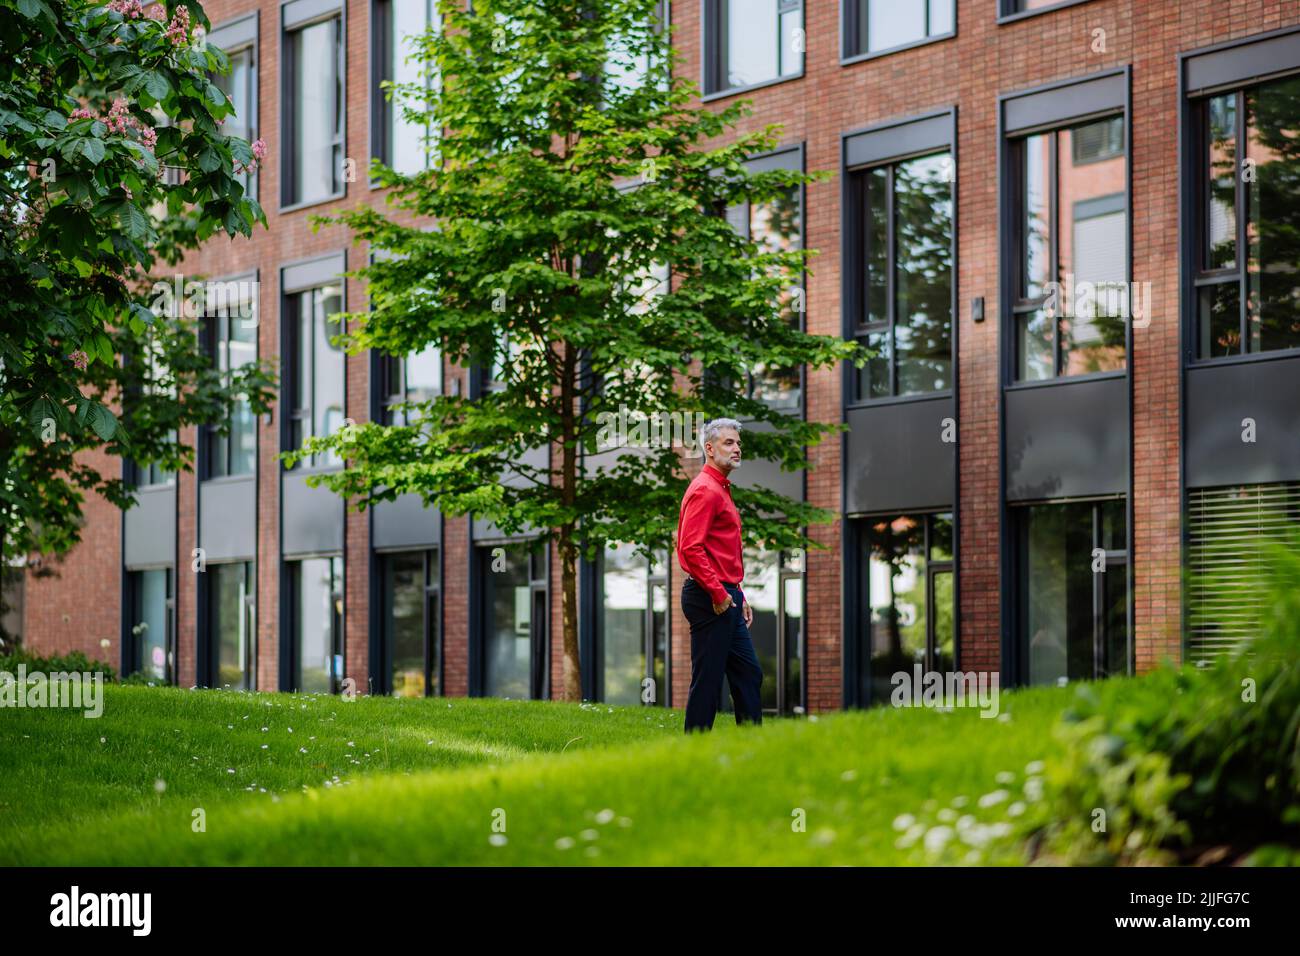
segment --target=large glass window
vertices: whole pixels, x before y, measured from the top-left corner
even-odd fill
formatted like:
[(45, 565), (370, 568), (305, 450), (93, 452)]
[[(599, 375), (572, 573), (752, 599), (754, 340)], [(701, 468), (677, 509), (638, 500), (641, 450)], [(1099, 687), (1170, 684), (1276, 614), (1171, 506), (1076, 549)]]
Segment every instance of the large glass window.
[[(206, 477), (213, 478), (254, 473), (256, 451), (256, 420), (246, 399), (238, 398), (230, 410), (226, 434), (214, 427), (206, 428)], [(238, 369), (255, 361), (257, 355), (256, 318), (246, 319), (240, 313), (246, 311), (246, 303), (223, 299), (206, 319), (210, 353), (216, 366), (227, 379)], [(242, 288), (247, 283), (229, 283), (228, 287)], [(250, 304), (256, 311), (256, 301)]]
[[(742, 235), (758, 244), (761, 252), (786, 252), (800, 249), (802, 242), (802, 223), (800, 190), (791, 188), (774, 201), (763, 203), (746, 203), (728, 207), (726, 211), (728, 222)], [(801, 368), (775, 368), (759, 363), (750, 372), (743, 383), (737, 383), (737, 389), (752, 398), (761, 401), (776, 409), (797, 410), (801, 407)], [(803, 299), (792, 291), (802, 285), (802, 276), (791, 276), (784, 304), (785, 318), (792, 328), (800, 328), (801, 322), (797, 307)]]
[(951, 156), (945, 152), (866, 170), (858, 175), (859, 215), (862, 260), (856, 339), (876, 354), (856, 373), (855, 401), (948, 390), (952, 387), (951, 329), (952, 325), (953, 218)]
[(153, 681), (170, 684), (174, 681), (175, 667), (174, 643), (172, 629), (173, 596), (172, 591), (172, 570), (167, 568), (129, 572), (130, 601), (129, 630), (127, 637), (127, 674), (138, 673)]
[(443, 376), (441, 351), (434, 346), (405, 357), (382, 356), (383, 401), (386, 425), (406, 425), (411, 417), (411, 413), (393, 406), (403, 403), (428, 401), (442, 393)]
[(411, 122), (403, 114), (403, 106), (422, 111), (427, 105), (413, 98), (396, 96), (380, 87), (382, 81), (427, 87), (432, 84), (427, 67), (414, 59), (417, 39), (431, 27), (440, 23), (436, 0), (381, 0), (376, 4), (374, 30), (376, 77), (373, 113), (377, 117), (375, 151), (380, 160), (400, 173), (411, 175), (428, 167), (431, 144), (426, 141), (439, 133), (426, 122)]
[(384, 625), (391, 694), (397, 697), (433, 696), (439, 693), (440, 655), (439, 622), (438, 553), (431, 550), (390, 554), (383, 558), (384, 580)]
[(802, 73), (805, 47), (802, 0), (706, 0), (704, 34), (708, 67), (705, 93), (745, 87)]
[(1124, 369), (1126, 316), (1128, 310), (1127, 167), (1123, 116), (1037, 134), (1012, 142), (1011, 155), (1018, 158), (1019, 181), (1017, 216), (1019, 237), (1018, 286), (1014, 301), (1016, 376), (1021, 382)]
[(952, 34), (954, 30), (954, 0), (844, 0), (846, 56), (854, 56), (881, 52)]
[(602, 606), (596, 698), (605, 702), (632, 705), (640, 703), (666, 704), (669, 689), (667, 684), (668, 624), (667, 552), (657, 552), (652, 563), (636, 552), (632, 544), (618, 544), (607, 547), (601, 568)]
[(209, 565), (206, 572), (209, 589), (210, 633), (215, 654), (217, 687), (252, 690), (256, 685), (256, 669), (255, 650), (256, 640), (253, 566), (251, 562), (238, 562), (229, 564)]
[[(257, 117), (255, 48), (252, 44), (239, 49), (226, 51), (231, 71), (227, 74), (214, 73), (210, 76), (211, 82), (225, 93), (235, 111), (227, 117), (222, 129), (225, 134), (241, 138), (252, 144), (258, 137)], [(256, 196), (257, 175), (253, 170), (235, 174), (248, 196)]]
[(547, 609), (544, 546), (524, 542), (479, 547), (479, 574), (483, 584), (482, 647), (483, 673), (482, 682), (484, 695), (520, 699), (545, 696), (546, 618)]
[(298, 560), (290, 563), (293, 600), (293, 618), (295, 649), (295, 690), (312, 693), (336, 693), (340, 688), (343, 675), (343, 595), (342, 562), (340, 556)]
[(1300, 75), (1285, 79), (1211, 97), (1198, 104), (1202, 135), (1200, 153), (1199, 263), (1197, 276), (1198, 356), (1203, 359), (1300, 347), (1300, 173)]
[(1124, 498), (1104, 501), (1033, 505), (1017, 509), (1016, 523), (1019, 537), (1019, 600), (1020, 636), (1024, 662), (1023, 677), (1031, 684), (1063, 684), (1069, 680), (1090, 679), (1129, 673), (1126, 513)]
[(340, 17), (334, 17), (287, 33), (285, 45), (287, 86), (286, 123), (288, 146), (283, 204), (290, 205), (329, 198), (343, 192), (343, 138), (344, 134), (343, 49)]
[[(289, 311), (291, 345), (288, 357), (287, 384), (293, 397), (293, 405), (290, 414), (290, 449), (297, 449), (310, 437), (321, 437), (334, 433), (343, 423), (345, 360), (343, 350), (330, 340), (343, 331), (332, 318), (343, 309), (341, 286), (329, 285), (293, 294), (289, 300)], [(337, 455), (332, 452), (311, 457), (311, 467), (329, 467), (339, 465)]]
[(892, 675), (901, 672), (911, 675), (918, 663), (924, 672), (948, 672), (956, 668), (956, 636), (953, 579), (954, 569), (952, 517), (947, 514), (895, 515), (865, 518), (859, 524), (861, 582), (858, 591), (866, 606), (860, 614), (859, 700), (862, 704), (888, 702), (893, 688)]

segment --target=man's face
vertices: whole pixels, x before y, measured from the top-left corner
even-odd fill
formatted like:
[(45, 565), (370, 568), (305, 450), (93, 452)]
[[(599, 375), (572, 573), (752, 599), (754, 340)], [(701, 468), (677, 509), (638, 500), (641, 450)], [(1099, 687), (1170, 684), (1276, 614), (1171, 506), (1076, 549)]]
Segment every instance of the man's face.
[(723, 428), (718, 433), (716, 437), (705, 444), (705, 451), (708, 462), (725, 474), (741, 466), (741, 440), (737, 430), (733, 428)]

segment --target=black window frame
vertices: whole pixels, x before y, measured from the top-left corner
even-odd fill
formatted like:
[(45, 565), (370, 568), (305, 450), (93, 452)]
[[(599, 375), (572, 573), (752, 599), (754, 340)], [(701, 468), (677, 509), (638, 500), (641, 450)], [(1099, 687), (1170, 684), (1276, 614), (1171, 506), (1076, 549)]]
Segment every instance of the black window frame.
[(942, 33), (930, 34), (930, 6), (927, 0), (925, 6), (926, 36), (879, 50), (860, 49), (857, 40), (860, 32), (862, 12), (860, 6), (861, 0), (841, 0), (841, 65), (858, 63), (956, 37), (958, 28), (957, 23), (958, 12), (956, 0), (948, 0), (952, 8), (952, 28)]
[[(371, 155), (390, 167), (392, 163), (390, 132), (395, 112), (399, 107), (381, 86), (384, 81), (393, 80), (395, 50), (391, 48), (390, 33), (392, 4), (400, 0), (371, 0), (371, 88), (370, 121)], [(436, 24), (440, 27), (438, 0), (422, 0), (426, 7), (426, 18), (431, 25)], [(434, 158), (426, 151), (424, 170), (435, 167)], [(378, 182), (372, 177), (370, 186), (377, 188)], [(429, 135), (430, 130), (426, 124), (425, 135)]]
[[(231, 435), (222, 435), (216, 425), (200, 425), (201, 450), (199, 457), (199, 474), (202, 481), (230, 478), (245, 478), (256, 475), (258, 469), (259, 419), (253, 415), (254, 442), (252, 468), (248, 471), (231, 472), (231, 461), (233, 457)], [(224, 314), (211, 312), (210, 303), (205, 303), (201, 330), (203, 350), (217, 369), (221, 368), (219, 352), (224, 349), (226, 371), (232, 370), (229, 357), (230, 337), (228, 333), (229, 323), (235, 321), (245, 322), (242, 316), (231, 315), (228, 308)], [(256, 272), (213, 280), (209, 286), (240, 282), (251, 282), (253, 290), (253, 362), (257, 361), (260, 355), (259, 329), (261, 316), (260, 301), (260, 285)], [(218, 448), (223, 449), (224, 466), (219, 473), (213, 467)]]
[[(339, 553), (296, 555), (283, 561), (288, 567), (287, 579), (289, 599), (282, 615), (288, 622), (288, 640), (281, 645), (287, 649), (289, 685), (286, 690), (296, 693), (302, 693), (301, 621), (297, 610), (301, 600), (303, 562), (310, 560), (338, 561), (338, 576), (331, 575), (331, 660), (337, 657), (341, 661), (339, 673), (330, 675), (330, 694), (339, 694), (347, 672), (346, 631), (346, 567), (343, 554)], [(342, 601), (342, 609), (337, 608)]]
[(1004, 388), (1030, 388), (1108, 378), (1122, 378), (1131, 375), (1133, 351), (1133, 320), (1125, 319), (1124, 356), (1122, 368), (1072, 375), (1061, 375), (1060, 326), (1062, 316), (1057, 316), (1053, 331), (1053, 375), (1042, 379), (1019, 379), (1019, 316), (1035, 312), (1048, 296), (1035, 300), (1022, 298), (1024, 235), (1024, 145), (1031, 136), (1049, 133), (1052, 159), (1048, 201), (1053, 204), (1050, 252), (1053, 274), (1058, 279), (1056, 210), (1057, 144), (1061, 131), (1120, 116), (1124, 130), (1125, 183), (1122, 191), (1125, 214), (1125, 281), (1130, 289), (1133, 281), (1133, 182), (1131, 68), (1127, 66), (999, 96), (998, 131), (1000, 200), (999, 285), (1001, 375)]
[[(280, 213), (293, 211), (346, 197), (348, 181), (342, 168), (349, 158), (347, 152), (347, 12), (344, 0), (281, 0), (280, 34), (281, 109), (280, 126), (281, 158)], [(297, 144), (294, 136), (296, 92), (294, 78), (296, 69), (295, 50), (296, 35), (303, 30), (336, 19), (339, 114), (337, 121), (338, 134), (337, 147), (341, 161), (333, 171), (333, 183), (336, 187), (330, 194), (305, 198), (299, 195), (294, 170), (297, 153)], [(297, 7), (306, 11), (300, 18), (289, 14), (289, 7)]]
[[(247, 668), (247, 680), (246, 685), (230, 689), (256, 691), (258, 682), (258, 646), (256, 602), (258, 584), (255, 559), (246, 558), (209, 564), (209, 570), (242, 566), (244, 570), (246, 592), (241, 612), (248, 627)], [(224, 686), (219, 683), (220, 674), (219, 605), (217, 598), (218, 588), (205, 578), (204, 584), (208, 592), (206, 596), (206, 609), (202, 616), (203, 625), (207, 632), (207, 645), (211, 659), (209, 663), (213, 686)], [(198, 646), (203, 647), (205, 642), (200, 641)]]
[(798, 29), (804, 32), (804, 50), (799, 54), (800, 62), (797, 71), (741, 86), (730, 86), (727, 79), (729, 61), (726, 46), (727, 41), (725, 0), (701, 0), (701, 45), (702, 77), (701, 86), (703, 102), (802, 78), (805, 74), (808, 51), (807, 17), (805, 0), (773, 0), (777, 5), (774, 13), (777, 19), (778, 52), (780, 48), (780, 15), (798, 9), (800, 21)]
[[(662, 684), (655, 681), (655, 701), (643, 702), (648, 706), (668, 707), (671, 698), (672, 652), (672, 608), (669, 567), (669, 549), (655, 549), (655, 555), (662, 555), (662, 560), (648, 561), (644, 570), (647, 596), (646, 607), (643, 611), (645, 668), (642, 679), (655, 679), (654, 588), (663, 587), (668, 598), (668, 606), (664, 613), (664, 678)], [(600, 596), (596, 605), (596, 637), (592, 665), (594, 688), (594, 700), (605, 701), (605, 656), (607, 644), (604, 619), (606, 552), (601, 552), (594, 563), (595, 582)]]
[(1032, 9), (1016, 9), (1018, 0), (997, 0), (997, 23), (1001, 25), (1061, 10), (1084, 3), (1090, 2), (1090, 0), (1062, 0), (1046, 6)]
[(441, 549), (437, 546), (422, 548), (403, 548), (377, 552), (380, 582), (380, 623), (382, 638), (379, 647), (380, 659), (376, 668), (379, 686), (385, 695), (393, 694), (394, 638), (392, 611), (393, 603), (392, 561), (419, 555), (423, 564), (422, 579), (422, 637), (424, 656), (424, 697), (445, 697), (445, 636), (442, 624)]
[(175, 686), (178, 682), (179, 669), (177, 639), (176, 600), (177, 577), (173, 565), (132, 568), (124, 570), (127, 577), (127, 591), (126, 614), (123, 621), (122, 677), (140, 673), (143, 665), (139, 635), (132, 632), (132, 621), (139, 622), (143, 609), (143, 574), (160, 571), (165, 574), (166, 588), (165, 612), (166, 618), (166, 632), (164, 636), (164, 685)]
[[(243, 125), (248, 129), (250, 144), (260, 137), (260, 114), (259, 110), (260, 90), (259, 74), (260, 52), (260, 11), (255, 10), (248, 14), (236, 17), (213, 28), (208, 37), (208, 42), (217, 46), (230, 58), (247, 51), (250, 59), (249, 98), (250, 116), (246, 117)], [(238, 175), (245, 186), (245, 197), (257, 199), (259, 192), (259, 174), (256, 169)]]
[[(333, 280), (326, 279), (301, 288), (282, 289), (281, 357), (283, 373), (281, 383), (281, 451), (298, 450), (307, 438), (315, 436), (314, 410), (310, 399), (305, 407), (296, 405), (296, 396), (303, 377), (307, 375), (299, 366), (302, 295), (313, 295), (321, 289), (337, 285), (340, 291), (340, 314), (346, 311), (346, 286), (341, 277)], [(314, 454), (306, 461), (284, 466), (286, 471), (301, 471), (337, 470), (342, 464)], [(340, 407), (347, 413), (347, 352), (342, 357), (343, 368)], [(313, 347), (312, 353), (313, 366), (309, 374), (308, 394), (314, 393), (315, 351)], [(332, 323), (338, 324), (338, 331), (332, 333), (326, 328), (326, 334), (332, 336), (346, 332), (344, 322)]]
[(1122, 676), (1105, 670), (1106, 651), (1104, 593), (1105, 575), (1122, 575), (1124, 579), (1126, 645), (1127, 649), (1124, 676), (1135, 674), (1135, 636), (1131, 610), (1134, 589), (1130, 577), (1129, 549), (1104, 549), (1102, 509), (1110, 502), (1120, 502), (1125, 524), (1123, 539), (1127, 545), (1132, 539), (1131, 514), (1126, 494), (1078, 499), (1016, 502), (1007, 506), (1013, 552), (1011, 570), (1014, 575), (1012, 612), (1014, 616), (1012, 631), (1016, 657), (1013, 671), (1014, 683), (1019, 686), (1029, 686), (1030, 652), (1027, 618), (1027, 605), (1029, 598), (1029, 578), (1028, 517), (1030, 509), (1038, 507), (1056, 508), (1084, 504), (1091, 506), (1092, 529), (1091, 548), (1086, 560), (1092, 561), (1092, 550), (1103, 548), (1105, 572), (1092, 572), (1093, 674), (1082, 679), (1102, 679), (1109, 676)]
[(494, 548), (526, 547), (530, 596), (530, 628), (529, 699), (540, 700), (549, 699), (551, 692), (550, 665), (550, 601), (549, 597), (550, 553), (549, 543), (537, 538), (497, 540), (473, 540), (469, 552), (472, 586), (470, 590), (470, 693), (474, 696), (487, 696), (487, 640), (491, 619), (491, 593), (486, 583), (494, 573), (491, 568)]

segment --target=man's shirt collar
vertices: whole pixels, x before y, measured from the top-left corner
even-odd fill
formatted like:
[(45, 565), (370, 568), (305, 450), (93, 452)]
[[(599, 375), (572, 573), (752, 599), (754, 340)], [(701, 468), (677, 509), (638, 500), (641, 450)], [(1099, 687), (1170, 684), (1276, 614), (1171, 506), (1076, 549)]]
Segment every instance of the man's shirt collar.
[(731, 483), (729, 480), (721, 471), (711, 464), (705, 464), (702, 472), (709, 475), (715, 480), (725, 489), (730, 489)]

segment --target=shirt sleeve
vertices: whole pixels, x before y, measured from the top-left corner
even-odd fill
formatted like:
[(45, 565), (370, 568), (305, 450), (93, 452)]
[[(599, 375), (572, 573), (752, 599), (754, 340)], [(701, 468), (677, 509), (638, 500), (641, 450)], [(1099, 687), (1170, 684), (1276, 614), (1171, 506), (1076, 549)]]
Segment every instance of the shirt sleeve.
[(720, 581), (719, 575), (703, 543), (716, 511), (714, 497), (694, 488), (689, 492), (683, 502), (677, 551), (679, 563), (710, 595), (715, 604), (724, 603), (728, 596)]

